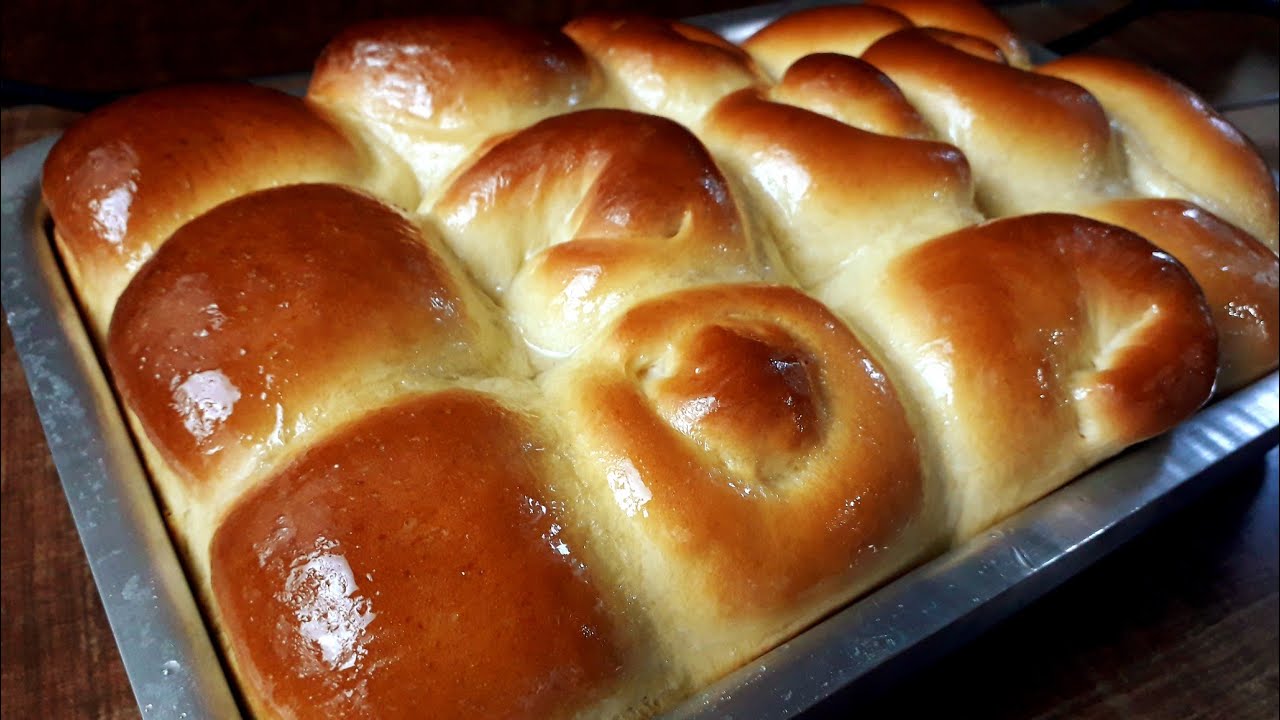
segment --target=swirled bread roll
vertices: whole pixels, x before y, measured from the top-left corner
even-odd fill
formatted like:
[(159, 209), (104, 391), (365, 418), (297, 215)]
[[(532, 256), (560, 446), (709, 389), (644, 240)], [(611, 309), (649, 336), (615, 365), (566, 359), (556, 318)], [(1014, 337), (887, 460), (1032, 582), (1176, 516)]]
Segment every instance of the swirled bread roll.
[(553, 404), (573, 442), (583, 498), (575, 504), (579, 513), (590, 512), (592, 531), (614, 544), (613, 562), (650, 609), (657, 630), (697, 681), (706, 682), (747, 660), (928, 551), (941, 535), (939, 496), (926, 487), (912, 431), (891, 380), (853, 334), (822, 305), (790, 288), (735, 284), (679, 291), (633, 307), (613, 327), (546, 378)]
[(1212, 310), (1220, 345), (1219, 392), (1231, 392), (1276, 367), (1280, 353), (1280, 259), (1256, 238), (1199, 207), (1187, 201), (1159, 199), (1131, 199), (1114, 201), (1080, 210), (1082, 215), (1123, 227), (1150, 239), (1185, 266), (1203, 290)]
[(413, 193), (403, 192), (403, 173), (393, 164), (375, 164), (373, 153), (358, 141), (350, 139), (296, 98), (262, 88), (229, 85), (181, 87), (147, 92), (97, 110), (68, 130), (49, 154), (43, 174), (43, 196), (56, 221), (56, 237), (66, 268), (99, 336), (105, 336), (113, 306), (132, 276), (180, 225), (221, 202), (254, 190), (301, 182), (331, 182), (363, 187), (405, 204)]
[(635, 301), (677, 287), (716, 281), (749, 281), (777, 276), (776, 262), (767, 246), (751, 236), (730, 187), (700, 142), (684, 128), (666, 119), (619, 110), (590, 110), (551, 118), (503, 140), (487, 150), (452, 182), (432, 211), (445, 238), (483, 288), (500, 300), (532, 347), (547, 358), (562, 357), (580, 345), (594, 329)]
[(345, 120), (351, 130), (375, 138), (405, 158), (417, 175), (425, 208), (434, 200), (449, 175), (484, 141), (497, 134), (515, 130), (549, 116), (567, 112), (593, 101), (600, 90), (600, 76), (578, 47), (561, 33), (539, 31), (500, 21), (475, 18), (426, 18), (411, 20), (377, 21), (352, 27), (330, 43), (316, 63), (307, 97)]
[(1120, 59), (1075, 55), (1044, 65), (1037, 71), (1079, 84), (1099, 99), (1122, 138), (1129, 173), (1137, 190), (1145, 194), (1189, 200), (1246, 230), (1276, 251), (1280, 226), (1280, 206), (1273, 177), (1261, 157), (1243, 135), (1200, 98), (1175, 81), (1155, 71)]
[(973, 535), (1123, 447), (1165, 431), (1200, 407), (1211, 395), (1217, 367), (1217, 341), (1209, 309), (1199, 287), (1181, 265), (1138, 236), (1120, 228), (1069, 215), (1031, 215), (990, 222), (940, 237), (905, 252), (884, 266), (851, 265), (818, 292), (818, 297), (847, 317), (882, 351), (888, 373), (914, 402), (927, 464), (942, 469), (950, 505), (950, 523), (958, 541)]

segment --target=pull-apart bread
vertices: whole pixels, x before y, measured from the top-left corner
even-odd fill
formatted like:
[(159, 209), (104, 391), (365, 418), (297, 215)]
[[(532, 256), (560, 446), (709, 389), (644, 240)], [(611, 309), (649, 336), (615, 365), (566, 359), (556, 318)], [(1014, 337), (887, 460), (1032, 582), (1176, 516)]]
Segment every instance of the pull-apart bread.
[(60, 253), (247, 711), (258, 717), (635, 717), (656, 714), (894, 576), (987, 528), (1125, 447), (1168, 430), (1208, 401), (1277, 367), (1277, 194), (1267, 167), (1237, 130), (1177, 82), (1118, 60), (1070, 57), (1037, 68), (1008, 26), (979, 3), (901, 0), (795, 12), (737, 46), (695, 26), (643, 17), (586, 17), (550, 33), (479, 19), (419, 19), (355, 26), (323, 51), (305, 100), (251, 87), (211, 86), (153, 91), (91, 113), (53, 148), (42, 184)]

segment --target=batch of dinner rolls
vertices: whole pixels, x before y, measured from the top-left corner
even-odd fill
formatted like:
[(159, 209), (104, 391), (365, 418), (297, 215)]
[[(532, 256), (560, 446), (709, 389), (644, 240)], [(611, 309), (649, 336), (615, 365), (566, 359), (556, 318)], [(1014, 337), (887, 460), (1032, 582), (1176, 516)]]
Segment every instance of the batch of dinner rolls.
[(256, 717), (641, 717), (659, 713), (882, 583), (980, 532), (1129, 445), (1169, 430), (1209, 401), (1277, 367), (1277, 192), (1268, 168), (1245, 138), (1202, 100), (1162, 74), (1118, 60), (1076, 56), (1033, 67), (1024, 43), (978, 2), (882, 0), (797, 12), (768, 25), (739, 47), (692, 25), (641, 17), (585, 17), (552, 32), (478, 19), (430, 18), (369, 23), (339, 35), (320, 56), (305, 100), (250, 86), (181, 87), (145, 93), (94, 112), (63, 136), (46, 162), (43, 188), (60, 254), (100, 348), (246, 710)]

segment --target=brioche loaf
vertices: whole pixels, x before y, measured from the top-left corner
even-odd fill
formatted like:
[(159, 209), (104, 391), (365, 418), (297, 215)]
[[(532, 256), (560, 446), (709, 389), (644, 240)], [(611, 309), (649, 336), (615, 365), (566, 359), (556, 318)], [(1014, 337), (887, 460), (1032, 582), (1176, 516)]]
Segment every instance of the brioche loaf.
[(646, 17), (586, 17), (550, 33), (468, 18), (367, 23), (341, 34), (320, 56), (306, 100), (239, 86), (149, 92), (88, 115), (51, 152), (42, 185), (61, 254), (246, 708), (259, 717), (642, 717), (661, 711), (893, 576), (1002, 519), (1124, 447), (1170, 429), (1220, 390), (1237, 388), (1277, 366), (1276, 192), (1261, 161), (1238, 133), (1184, 87), (1119, 61), (1068, 59), (1033, 69), (1024, 44), (981, 4), (908, 0), (797, 12), (765, 28), (739, 48), (700, 28)]

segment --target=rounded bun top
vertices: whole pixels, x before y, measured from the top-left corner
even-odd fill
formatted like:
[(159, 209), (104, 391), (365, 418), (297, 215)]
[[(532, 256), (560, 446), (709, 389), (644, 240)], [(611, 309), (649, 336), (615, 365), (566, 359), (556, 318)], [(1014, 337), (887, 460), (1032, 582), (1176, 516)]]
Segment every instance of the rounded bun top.
[(364, 149), (298, 99), (273, 90), (244, 85), (178, 87), (142, 93), (97, 110), (68, 130), (54, 147), (44, 165), (43, 196), (53, 216), (64, 257), (97, 329), (105, 334), (112, 307), (132, 276), (181, 224), (224, 201), (247, 192), (287, 183), (324, 182), (359, 185), (372, 173)]
[(552, 473), (541, 460), (542, 442), (527, 420), (484, 395), (452, 391), (406, 401), (378, 412), (325, 439), (236, 504), (212, 540), (212, 583), (218, 611), (256, 712), (300, 718), (365, 717), (571, 717), (598, 702), (631, 673), (627, 635), (573, 529), (565, 528), (563, 513), (546, 490)]
[(1280, 245), (1280, 193), (1268, 168), (1248, 139), (1204, 101), (1176, 81), (1153, 70), (1119, 59), (1082, 55), (1063, 58), (1038, 68), (1039, 72), (1076, 83), (1097, 97), (1123, 137), (1129, 172), (1139, 192), (1193, 201), (1254, 235), (1275, 252)]
[(599, 79), (580, 48), (560, 32), (546, 32), (492, 19), (438, 17), (376, 21), (354, 26), (331, 41), (317, 62), (307, 96), (322, 105), (357, 112), (370, 119), (413, 128), (436, 135), (471, 135), (505, 131), (548, 115), (575, 109), (597, 93)]
[(890, 9), (905, 17), (918, 27), (945, 29), (984, 40), (995, 46), (1009, 63), (1020, 68), (1029, 68), (1031, 64), (1028, 50), (1025, 44), (1003, 19), (984, 4), (975, 0), (872, 0), (872, 5)]
[(197, 494), (208, 496), (242, 480), (254, 462), (397, 392), (402, 383), (520, 370), (502, 331), (478, 293), (454, 275), (413, 224), (396, 211), (367, 196), (333, 185), (297, 185), (252, 193), (223, 204), (182, 227), (135, 278), (122, 297), (110, 327), (106, 352), (123, 397), (142, 422), (152, 443)]
[(714, 34), (686, 24), (646, 17), (595, 15), (572, 20), (564, 29), (605, 71), (610, 89), (615, 95), (608, 102), (639, 111), (668, 117), (688, 127), (697, 127), (702, 115), (721, 97), (740, 88), (760, 84), (763, 80), (747, 53)]

